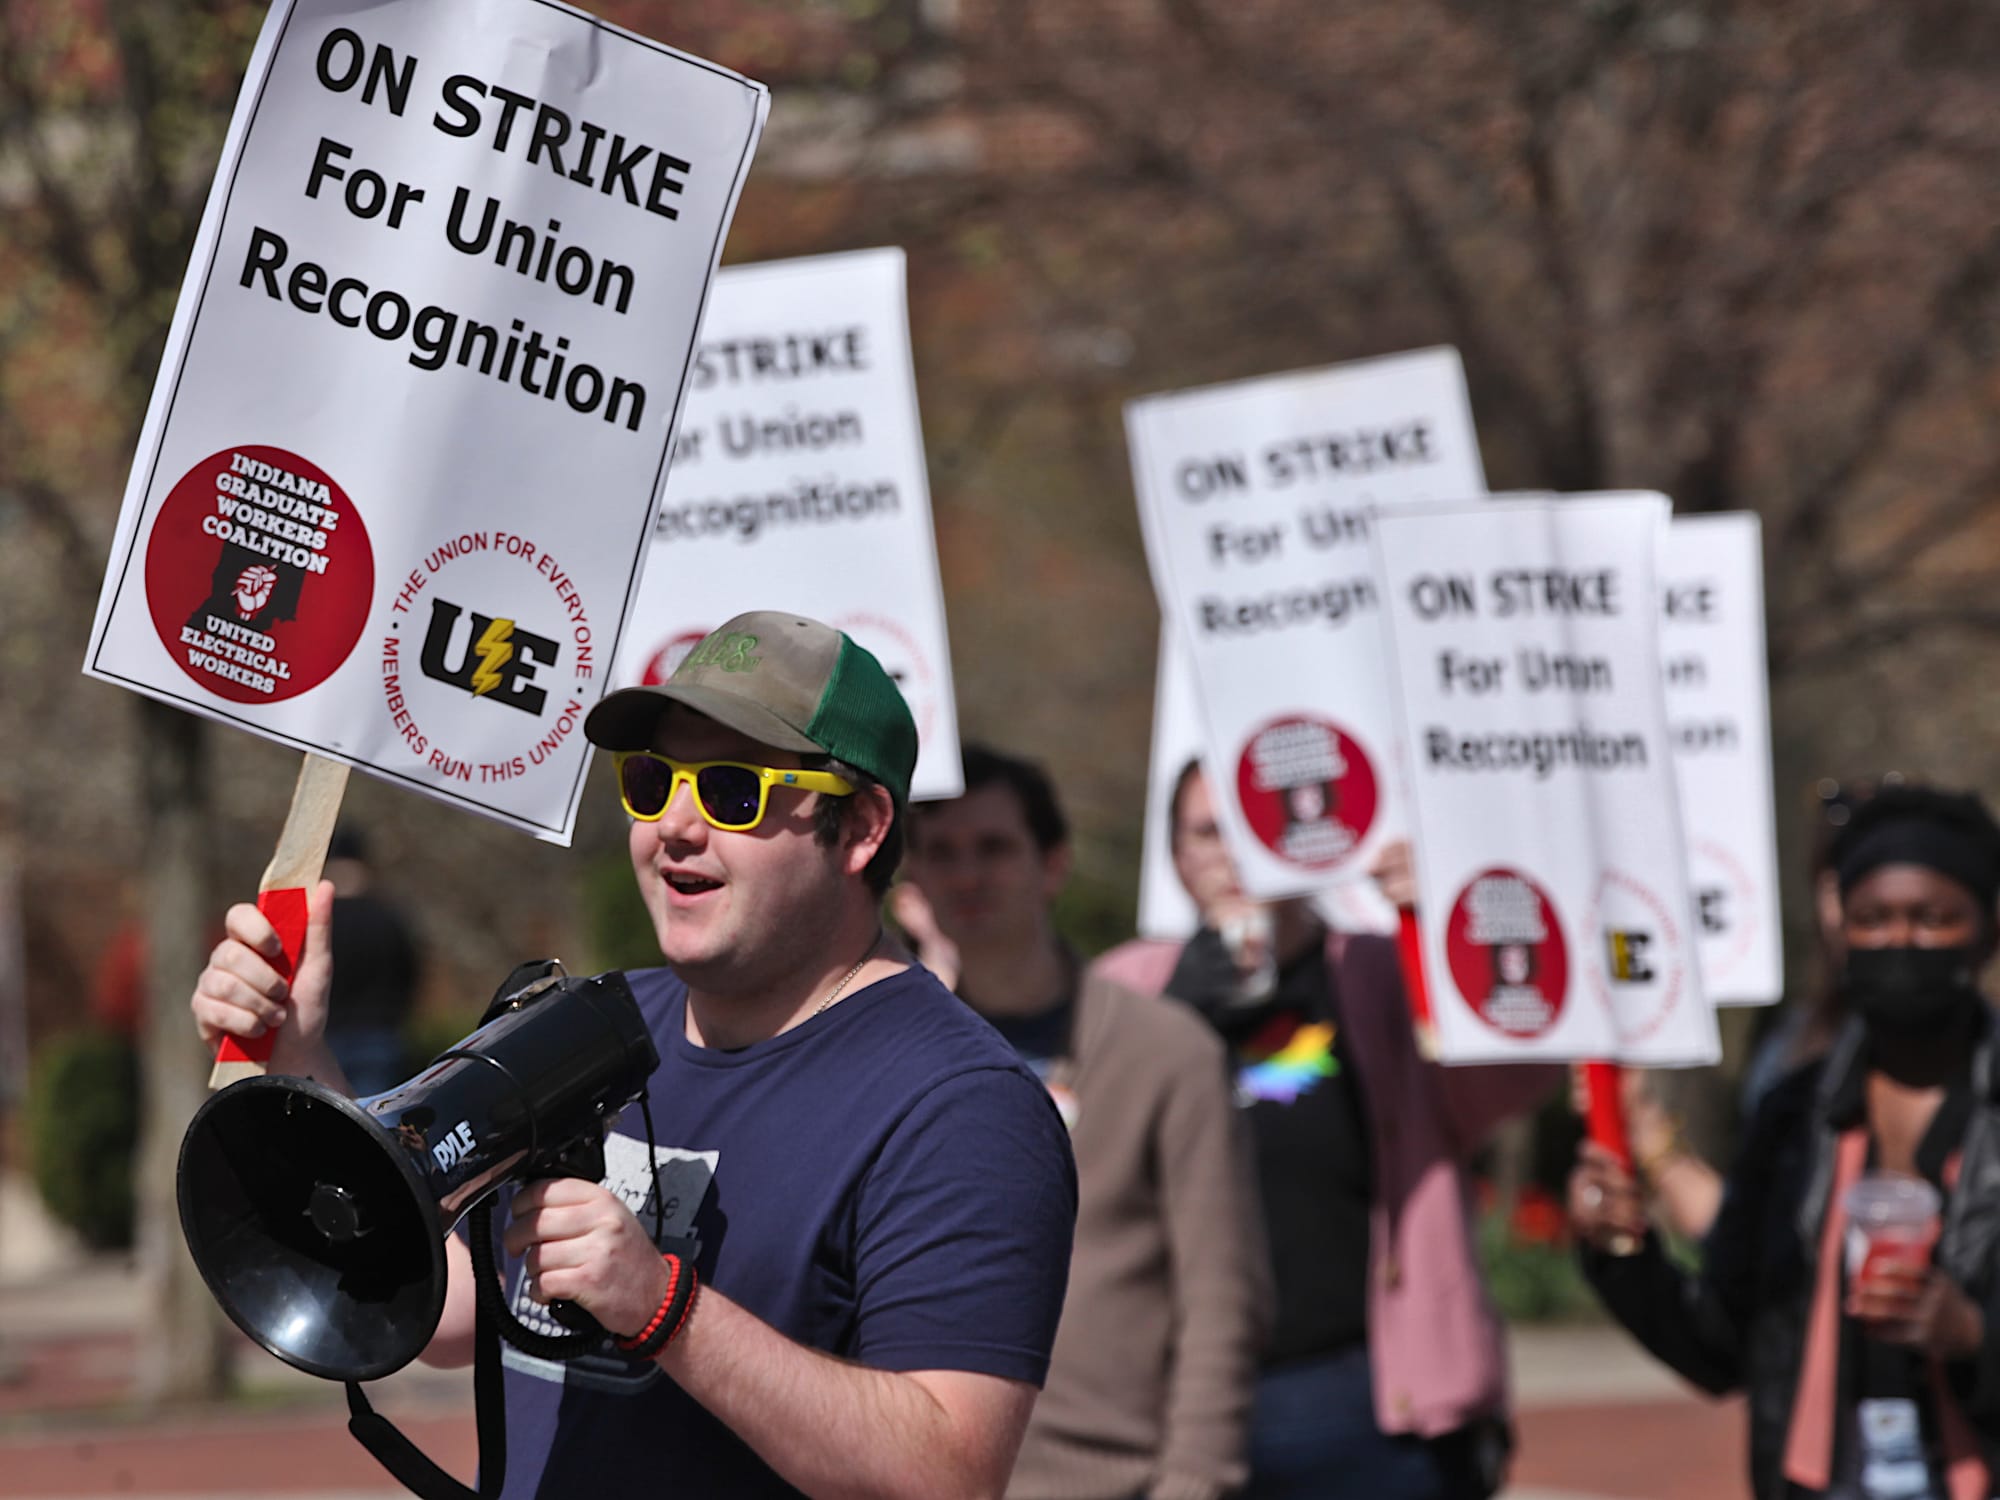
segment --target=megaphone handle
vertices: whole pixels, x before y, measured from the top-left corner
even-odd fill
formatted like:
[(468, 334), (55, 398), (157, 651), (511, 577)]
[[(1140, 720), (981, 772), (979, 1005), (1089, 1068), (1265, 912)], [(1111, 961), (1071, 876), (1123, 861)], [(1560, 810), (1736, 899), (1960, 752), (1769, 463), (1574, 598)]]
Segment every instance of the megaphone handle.
[[(535, 1175), (573, 1177), (589, 1182), (600, 1182), (606, 1174), (606, 1161), (602, 1138), (586, 1135), (557, 1155), (548, 1172)], [(593, 1315), (575, 1303), (565, 1299), (554, 1299), (545, 1304), (553, 1318), (574, 1333), (608, 1339), (612, 1336)]]
[[(508, 1306), (495, 1259), (492, 1234), (493, 1195), (487, 1195), (469, 1213), (469, 1240), (475, 1275), (476, 1299), (503, 1339), (529, 1356), (563, 1362), (603, 1348), (608, 1336), (600, 1329), (597, 1333), (575, 1332), (561, 1336), (548, 1335), (526, 1327)], [(587, 1312), (572, 1306), (569, 1310), (597, 1325)]]

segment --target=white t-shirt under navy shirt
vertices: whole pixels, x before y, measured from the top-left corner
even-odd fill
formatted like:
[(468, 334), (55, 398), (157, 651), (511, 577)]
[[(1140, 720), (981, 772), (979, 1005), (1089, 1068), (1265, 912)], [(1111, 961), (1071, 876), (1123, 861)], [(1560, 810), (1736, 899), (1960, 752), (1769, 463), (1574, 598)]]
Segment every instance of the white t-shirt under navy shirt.
[[(607, 1143), (607, 1183), (652, 1231), (654, 1181), (665, 1209), (665, 1248), (692, 1250), (702, 1280), (797, 1342), (882, 1371), (961, 1370), (1041, 1384), (1061, 1310), (1075, 1211), (1075, 1176), (1066, 1133), (1046, 1091), (999, 1036), (921, 967), (868, 986), (784, 1034), (733, 1052), (692, 1046), (684, 1035), (685, 986), (665, 969), (628, 975), (663, 1058), (649, 1085), (659, 1169), (650, 1175), (639, 1110), (628, 1109)], [(507, 1500), (588, 1495), (700, 1497), (705, 1500), (798, 1493), (655, 1366), (600, 1356), (558, 1365), (506, 1348)], [(532, 1327), (563, 1332), (525, 1293), (520, 1262), (506, 1258), (502, 1272), (510, 1306)]]

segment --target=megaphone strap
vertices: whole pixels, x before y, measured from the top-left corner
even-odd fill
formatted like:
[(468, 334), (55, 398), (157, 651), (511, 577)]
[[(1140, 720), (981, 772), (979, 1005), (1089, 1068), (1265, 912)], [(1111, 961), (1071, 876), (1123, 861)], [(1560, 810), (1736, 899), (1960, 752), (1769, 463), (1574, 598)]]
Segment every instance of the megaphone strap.
[(497, 1500), (505, 1484), (506, 1456), (503, 1379), (498, 1334), (484, 1307), (475, 1312), (475, 1402), (478, 1439), (478, 1490), (469, 1488), (444, 1471), (389, 1420), (373, 1409), (359, 1383), (345, 1382), (351, 1435), (403, 1486), (422, 1500)]

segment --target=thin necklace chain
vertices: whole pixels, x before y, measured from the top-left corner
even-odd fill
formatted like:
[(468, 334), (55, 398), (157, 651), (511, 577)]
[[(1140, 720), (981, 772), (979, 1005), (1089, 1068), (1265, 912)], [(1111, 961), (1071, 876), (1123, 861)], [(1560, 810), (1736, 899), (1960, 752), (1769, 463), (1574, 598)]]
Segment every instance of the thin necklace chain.
[(838, 998), (874, 954), (884, 935), (882, 929), (878, 928), (878, 932), (860, 958), (839, 980), (812, 1014), (815, 1017), (827, 1010)]

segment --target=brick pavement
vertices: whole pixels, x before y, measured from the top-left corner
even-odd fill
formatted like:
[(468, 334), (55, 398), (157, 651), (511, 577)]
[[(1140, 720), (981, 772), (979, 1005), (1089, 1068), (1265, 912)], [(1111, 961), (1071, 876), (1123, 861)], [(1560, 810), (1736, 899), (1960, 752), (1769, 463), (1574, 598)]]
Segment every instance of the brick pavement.
[[(37, 1434), (0, 1438), (0, 1493), (35, 1500), (53, 1500), (57, 1497), (283, 1495), (327, 1500), (404, 1494), (346, 1432), (341, 1412), (323, 1410), (247, 1417), (195, 1418), (117, 1428), (60, 1425)], [(470, 1483), (476, 1447), (469, 1412), (424, 1415), (392, 1414), (408, 1436), (452, 1473)]]
[[(120, 1261), (57, 1256), (25, 1276), (18, 1261), (0, 1279), (0, 1495), (12, 1500), (94, 1500), (131, 1495), (163, 1500), (258, 1494), (301, 1500), (376, 1500), (402, 1492), (346, 1433), (339, 1388), (298, 1374), (244, 1343), (235, 1364), (248, 1399), (222, 1409), (140, 1417), (126, 1407), (139, 1303), (130, 1267)], [(1743, 1500), (1744, 1430), (1741, 1403), (1713, 1404), (1690, 1394), (1613, 1328), (1598, 1326), (1517, 1330), (1512, 1350), (1521, 1442), (1508, 1500)], [(450, 1470), (469, 1478), (475, 1449), (467, 1372), (427, 1372), (415, 1367), (379, 1387), (376, 1402)]]
[[(47, 1429), (35, 1434), (0, 1438), (0, 1492), (34, 1500), (99, 1500), (113, 1496), (288, 1495), (303, 1500), (354, 1500), (402, 1493), (346, 1433), (338, 1411), (211, 1419), (111, 1430), (98, 1426)], [(1741, 1405), (1710, 1406), (1692, 1399), (1638, 1406), (1583, 1406), (1525, 1411), (1511, 1500), (1727, 1500), (1747, 1493), (1740, 1477), (1743, 1439)], [(406, 1433), (450, 1471), (470, 1480), (475, 1446), (469, 1412), (397, 1416)]]
[(1742, 1401), (1713, 1403), (1690, 1394), (1650, 1402), (1529, 1407), (1519, 1415), (1520, 1444), (1513, 1476), (1515, 1500), (1529, 1500), (1529, 1494), (1612, 1500), (1749, 1500), (1743, 1462), (1748, 1438)]
[[(265, 1386), (260, 1397), (281, 1407), (248, 1415), (225, 1410), (137, 1420), (115, 1406), (125, 1387), (115, 1372), (129, 1367), (130, 1335), (37, 1341), (27, 1349), (27, 1380), (0, 1388), (0, 1493), (26, 1500), (103, 1500), (111, 1496), (192, 1497), (261, 1494), (307, 1500), (359, 1500), (402, 1493), (346, 1433), (336, 1387), (300, 1380)], [(1519, 1420), (1521, 1443), (1509, 1500), (1733, 1500), (1746, 1494), (1741, 1474), (1744, 1435), (1741, 1403), (1710, 1403), (1670, 1387), (1646, 1390), (1636, 1399), (1561, 1399), (1563, 1381), (1530, 1381)], [(418, 1381), (379, 1402), (423, 1448), (461, 1478), (471, 1474), (475, 1445), (470, 1409), (461, 1391)], [(1587, 1382), (1599, 1360), (1569, 1357), (1571, 1385)], [(1621, 1390), (1621, 1360), (1598, 1383), (1615, 1396)], [(1589, 1347), (1616, 1354), (1609, 1330)], [(276, 1365), (253, 1350), (249, 1360)]]

